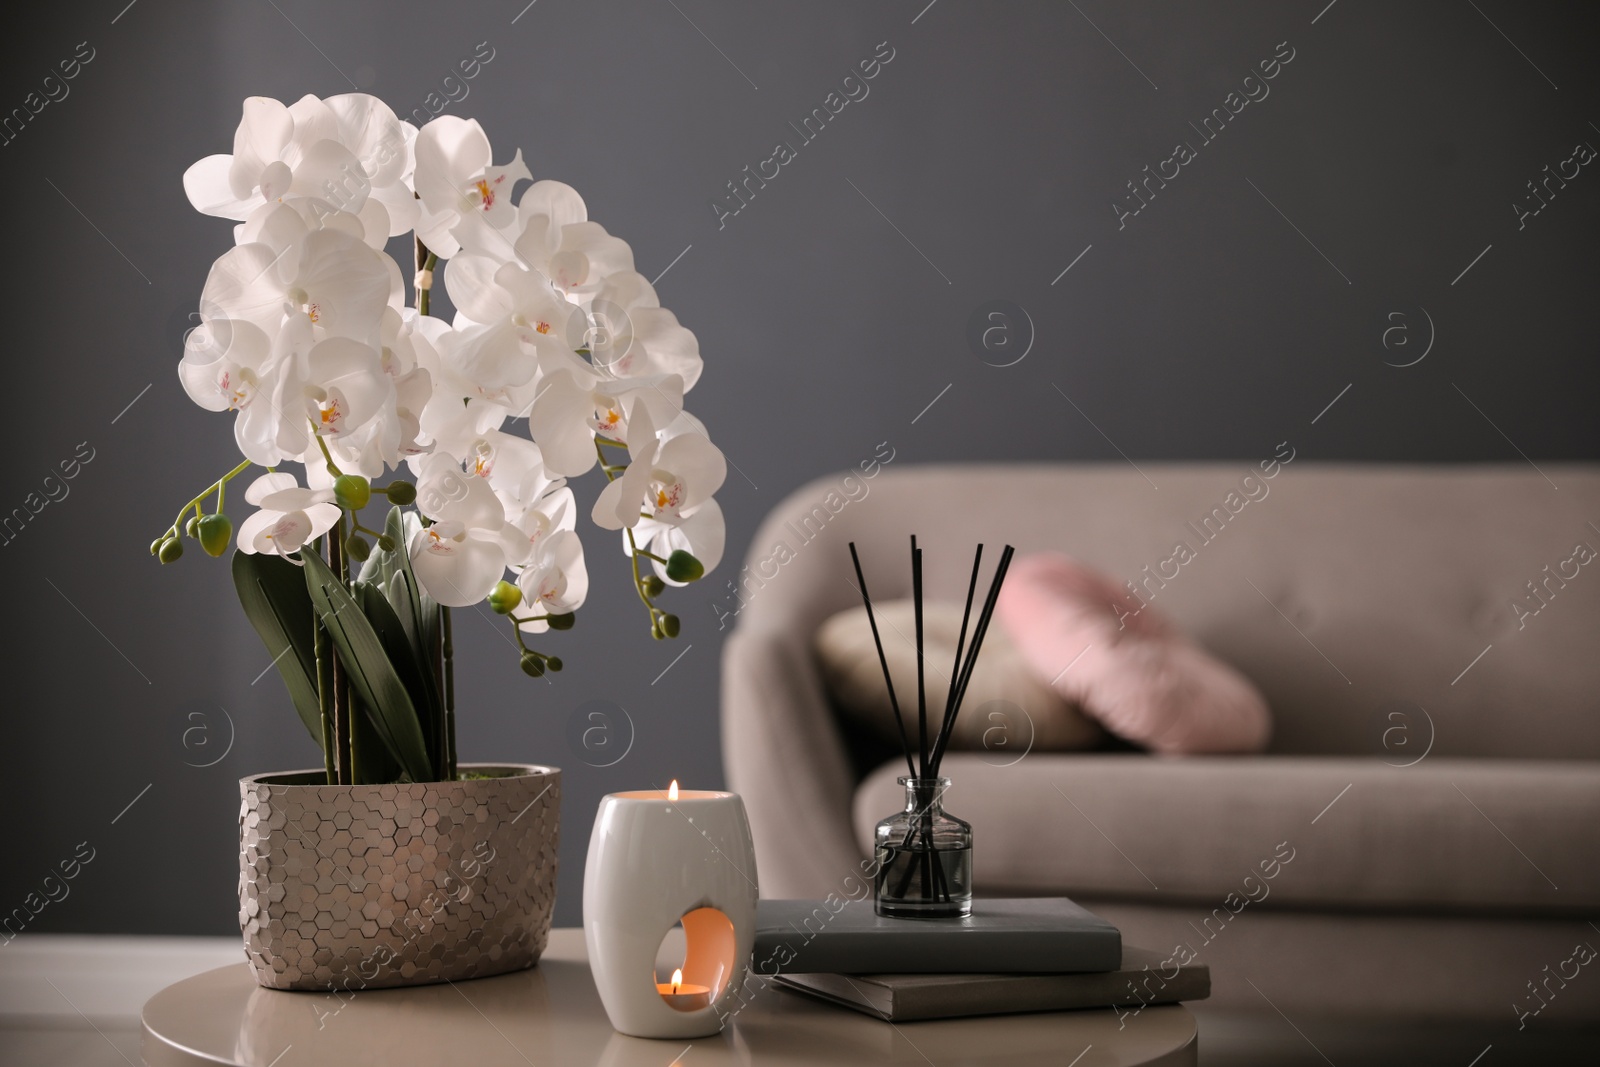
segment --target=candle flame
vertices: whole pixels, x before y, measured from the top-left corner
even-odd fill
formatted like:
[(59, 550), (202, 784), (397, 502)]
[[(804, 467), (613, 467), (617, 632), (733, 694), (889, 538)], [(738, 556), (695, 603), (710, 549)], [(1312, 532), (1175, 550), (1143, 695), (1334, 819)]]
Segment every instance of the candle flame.
[(682, 981), (682, 969), (675, 969), (673, 973), (671, 985), (673, 994), (678, 994)]
[(671, 781), (668, 792), (668, 797), (669, 801), (677, 801), (679, 797), (679, 786), (677, 780), (675, 779)]

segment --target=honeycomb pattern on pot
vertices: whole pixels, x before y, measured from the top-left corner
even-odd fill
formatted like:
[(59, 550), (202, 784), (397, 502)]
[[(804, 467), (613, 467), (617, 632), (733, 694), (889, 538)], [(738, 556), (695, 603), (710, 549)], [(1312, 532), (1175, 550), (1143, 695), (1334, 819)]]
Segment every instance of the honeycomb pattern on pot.
[(555, 768), (463, 767), (463, 771), (514, 772), (514, 776), (431, 783), (342, 786), (317, 785), (321, 772), (258, 776), (241, 780), (239, 919), (248, 959), (260, 986), (302, 990), (356, 989), (433, 983), (494, 975), (533, 966), (547, 944), (556, 887), (560, 778)]

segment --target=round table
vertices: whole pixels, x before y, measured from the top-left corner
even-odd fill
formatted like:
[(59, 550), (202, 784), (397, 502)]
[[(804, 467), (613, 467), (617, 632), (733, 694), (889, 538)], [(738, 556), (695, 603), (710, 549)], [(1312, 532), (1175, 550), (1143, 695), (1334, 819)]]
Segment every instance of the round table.
[(640, 1067), (711, 1067), (736, 1064), (935, 1064), (939, 1067), (1039, 1064), (1105, 1067), (1139, 1064), (1192, 1065), (1197, 1062), (1196, 1020), (1183, 1006), (1148, 1007), (1122, 1024), (1111, 1010), (1042, 1013), (892, 1024), (767, 984), (718, 1036), (691, 1041), (655, 1041), (618, 1035), (609, 1025), (588, 968), (581, 929), (552, 930), (549, 947), (536, 968), (514, 974), (459, 983), (343, 994), (276, 991), (257, 987), (245, 963), (209, 971), (163, 989), (143, 1007), (142, 1055), (149, 1067), (225, 1064), (255, 1067), (439, 1064)]

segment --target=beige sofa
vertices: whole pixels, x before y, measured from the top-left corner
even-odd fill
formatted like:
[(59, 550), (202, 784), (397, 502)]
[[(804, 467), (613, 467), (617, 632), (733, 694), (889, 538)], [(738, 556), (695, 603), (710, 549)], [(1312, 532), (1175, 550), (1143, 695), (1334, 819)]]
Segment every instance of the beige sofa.
[(1190, 954), (1211, 965), (1219, 1004), (1280, 1011), (1539, 1020), (1600, 1018), (1600, 962), (1579, 964), (1578, 944), (1600, 945), (1600, 545), (1600, 469), (1590, 465), (1438, 466), (1315, 465), (1282, 448), (1290, 463), (891, 467), (822, 479), (794, 493), (767, 518), (717, 614), (735, 629), (724, 650), (722, 717), (726, 777), (748, 805), (765, 897), (842, 895), (867, 850), (872, 824), (900, 805), (894, 758), (844, 728), (825, 695), (810, 643), (821, 621), (858, 603), (846, 545), (858, 541), (875, 598), (909, 596), (906, 535), (918, 532), (928, 553), (928, 597), (960, 600), (974, 542), (1066, 551), (1124, 580), (1262, 688), (1274, 712), (1275, 735), (1266, 755), (1160, 759), (1133, 752), (969, 752), (949, 756), (950, 808), (975, 826), (975, 882), (980, 895), (1069, 894), (1119, 925), (1129, 943)]

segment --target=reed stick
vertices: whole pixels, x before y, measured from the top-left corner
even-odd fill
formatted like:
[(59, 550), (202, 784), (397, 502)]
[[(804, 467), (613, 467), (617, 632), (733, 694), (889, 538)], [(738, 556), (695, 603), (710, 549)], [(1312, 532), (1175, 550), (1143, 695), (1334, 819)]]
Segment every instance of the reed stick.
[[(1007, 545), (1002, 552), (985, 604), (974, 633), (972, 643), (968, 650), (961, 677), (957, 680), (958, 690), (956, 696), (956, 715), (959, 710), (994, 612), (995, 605), (1014, 551), (1013, 546)], [(936, 776), (944, 751), (942, 747), (936, 754), (933, 766), (933, 772)], [(948, 744), (948, 734), (944, 740)]]
[(884, 676), (891, 705), (902, 743), (902, 750), (906, 759), (910, 776), (917, 777), (916, 769), (912, 764), (910, 744), (902, 713), (897, 700), (890, 671), (876, 623), (875, 616), (857, 551), (856, 544), (852, 541), (849, 548), (858, 582), (858, 587), (863, 599), (880, 664)]
[(973, 564), (950, 682), (947, 692), (947, 698), (940, 729), (937, 735), (934, 750), (942, 753), (953, 725), (959, 705), (957, 701), (957, 681), (960, 677), (963, 665), (963, 655), (978, 575), (980, 570), (983, 547), (981, 542), (977, 547)]
[(920, 778), (928, 778), (930, 752), (927, 733), (926, 699), (924, 657), (923, 584), (922, 552), (917, 546), (916, 537), (911, 535), (913, 599), (914, 605), (916, 662), (917, 666), (919, 757)]

